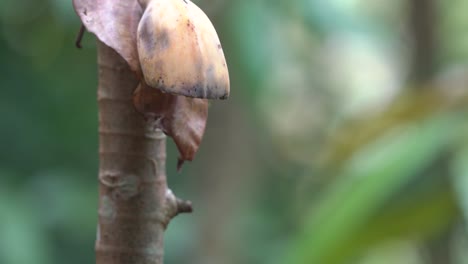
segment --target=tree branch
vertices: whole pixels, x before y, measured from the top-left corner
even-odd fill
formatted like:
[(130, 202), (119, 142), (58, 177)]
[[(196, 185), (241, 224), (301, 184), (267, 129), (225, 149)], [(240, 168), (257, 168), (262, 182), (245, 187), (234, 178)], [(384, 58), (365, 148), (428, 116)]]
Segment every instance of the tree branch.
[(98, 41), (99, 86), (98, 91), (100, 143), (99, 150), (100, 159), (99, 178), (99, 219), (96, 246), (96, 264), (163, 264), (163, 241), (164, 231), (171, 219), (179, 213), (191, 211), (191, 204), (180, 200), (167, 188), (165, 167), (166, 157), (166, 138), (160, 130), (153, 130), (154, 126), (135, 110), (131, 99), (138, 82), (128, 65), (115, 51)]
[(409, 3), (409, 29), (410, 33), (413, 37), (414, 44), (413, 45), (413, 54), (412, 77), (414, 81), (418, 82), (422, 81), (423, 82), (430, 78), (434, 70), (434, 60), (436, 48), (434, 25), (437, 18), (433, 0), (411, 0)]

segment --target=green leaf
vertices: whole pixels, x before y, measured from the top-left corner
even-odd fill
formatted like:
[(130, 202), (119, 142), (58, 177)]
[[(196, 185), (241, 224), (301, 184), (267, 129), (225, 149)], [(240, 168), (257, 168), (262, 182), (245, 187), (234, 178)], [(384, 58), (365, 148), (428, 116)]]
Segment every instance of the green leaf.
[[(374, 143), (356, 153), (348, 162), (343, 173), (331, 187), (325, 191), (323, 198), (316, 209), (312, 211), (306, 222), (303, 233), (299, 236), (293, 245), (284, 263), (308, 264), (313, 263), (334, 263), (326, 261), (325, 257), (340, 254), (337, 250), (343, 242), (352, 238), (359, 239), (359, 237), (355, 237), (356, 231), (362, 228), (389, 199), (415, 176), (431, 163), (438, 154), (452, 141), (457, 130), (455, 126), (461, 123), (455, 116), (445, 115), (402, 127), (398, 130), (391, 131)], [(440, 210), (451, 210), (448, 202), (441, 202), (444, 204)]]

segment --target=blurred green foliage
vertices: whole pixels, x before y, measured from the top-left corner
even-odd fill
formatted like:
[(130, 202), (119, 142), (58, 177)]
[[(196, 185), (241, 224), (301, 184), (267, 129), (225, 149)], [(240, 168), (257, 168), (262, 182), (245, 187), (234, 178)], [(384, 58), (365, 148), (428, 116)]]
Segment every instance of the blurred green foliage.
[[(229, 101), (212, 102), (206, 135), (195, 161), (185, 167), (181, 176), (174, 172), (177, 154), (173, 143), (169, 141), (168, 172), (171, 188), (181, 196), (195, 201), (195, 214), (176, 217), (169, 227), (166, 238), (166, 263), (255, 263), (332, 264), (336, 263), (381, 264), (391, 263), (422, 264), (468, 263), (466, 222), (468, 215), (468, 35), (468, 0), (430, 1), (437, 13), (430, 24), (435, 33), (433, 56), (436, 73), (420, 83), (411, 81), (414, 37), (409, 29), (408, 1), (360, 0), (237, 0), (198, 0), (199, 4), (213, 21), (219, 34), (230, 70), (232, 95)], [(97, 159), (96, 52), (93, 35), (85, 35), (83, 50), (77, 50), (73, 43), (80, 24), (68, 0), (0, 0), (0, 241), (0, 264), (93, 263), (97, 202)]]

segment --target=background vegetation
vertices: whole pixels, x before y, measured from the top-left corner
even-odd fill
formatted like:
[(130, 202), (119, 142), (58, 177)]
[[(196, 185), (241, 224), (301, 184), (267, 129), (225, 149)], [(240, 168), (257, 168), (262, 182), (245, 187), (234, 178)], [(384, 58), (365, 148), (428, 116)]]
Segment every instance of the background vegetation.
[[(212, 19), (218, 30), (231, 74), (231, 99), (211, 104), (207, 132), (195, 161), (187, 165), (181, 174), (175, 173), (176, 149), (170, 141), (168, 168), (170, 185), (183, 198), (191, 199), (195, 205), (195, 214), (179, 216), (170, 224), (166, 238), (166, 263), (242, 264), (332, 264), (336, 263), (381, 264), (391, 263), (424, 264), (468, 263), (468, 239), (465, 225), (468, 215), (468, 33), (468, 0), (435, 1), (425, 0), (268, 0), (196, 0)], [(94, 37), (85, 35), (83, 50), (77, 50), (73, 43), (80, 24), (68, 0), (0, 0), (0, 263), (15, 264), (93, 263), (97, 202), (97, 156), (96, 55)]]

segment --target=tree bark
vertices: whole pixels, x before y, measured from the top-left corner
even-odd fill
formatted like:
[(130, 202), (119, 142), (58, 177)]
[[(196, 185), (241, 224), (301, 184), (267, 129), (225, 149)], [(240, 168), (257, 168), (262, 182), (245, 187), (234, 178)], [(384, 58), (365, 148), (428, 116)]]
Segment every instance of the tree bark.
[(99, 114), (99, 153), (100, 159), (99, 178), (99, 218), (96, 242), (96, 264), (163, 264), (163, 239), (164, 231), (171, 219), (180, 212), (186, 212), (191, 211), (191, 205), (176, 198), (167, 187), (165, 167), (166, 153), (166, 140), (164, 134), (135, 110), (132, 101), (132, 94), (138, 83), (136, 77), (127, 64), (115, 51), (98, 41), (98, 58), (99, 80), (98, 96)]
[(409, 31), (413, 38), (414, 43), (413, 46), (412, 79), (416, 82), (425, 82), (431, 77), (434, 72), (434, 60), (436, 49), (434, 26), (436, 22), (436, 11), (433, 0), (409, 0)]

